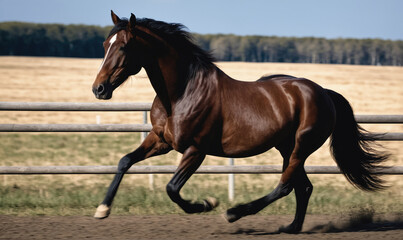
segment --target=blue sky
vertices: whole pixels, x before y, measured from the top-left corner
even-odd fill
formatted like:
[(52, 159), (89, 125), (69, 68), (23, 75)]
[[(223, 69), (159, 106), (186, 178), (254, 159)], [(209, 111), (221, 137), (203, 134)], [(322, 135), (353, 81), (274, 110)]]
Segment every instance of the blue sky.
[(138, 0), (5, 0), (0, 0), (0, 22), (7, 21), (18, 21), (44, 23), (87, 24), (104, 26), (111, 25), (110, 10), (113, 9), (120, 17), (128, 17), (132, 11), (137, 17), (146, 17), (169, 22), (176, 22), (184, 24), (191, 32), (202, 33), (221, 33), (242, 35), (291, 36), (302, 37), (309, 36), (331, 38), (377, 38), (397, 40), (403, 40), (403, 1), (399, 0), (339, 0), (335, 1), (319, 0), (251, 0), (245, 1), (229, 0)]

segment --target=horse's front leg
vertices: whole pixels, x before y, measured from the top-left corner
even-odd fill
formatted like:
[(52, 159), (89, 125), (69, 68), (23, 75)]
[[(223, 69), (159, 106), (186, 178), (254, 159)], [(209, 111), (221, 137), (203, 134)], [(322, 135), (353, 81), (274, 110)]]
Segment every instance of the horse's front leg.
[(173, 148), (160, 139), (155, 132), (151, 131), (150, 133), (139, 147), (134, 151), (126, 155), (120, 159), (117, 172), (112, 182), (102, 203), (98, 207), (94, 216), (96, 218), (101, 219), (105, 218), (109, 216), (112, 203), (114, 198), (116, 194), (120, 183), (124, 175), (133, 164), (143, 160), (150, 157), (165, 154)]
[(218, 205), (218, 201), (214, 198), (210, 197), (205, 200), (201, 203), (193, 203), (187, 200), (184, 200), (180, 195), (180, 191), (186, 182), (193, 174), (196, 171), (203, 161), (206, 155), (202, 153), (196, 148), (191, 146), (184, 152), (180, 163), (173, 177), (167, 186), (167, 192), (172, 201), (176, 203), (187, 213), (198, 213), (210, 211)]

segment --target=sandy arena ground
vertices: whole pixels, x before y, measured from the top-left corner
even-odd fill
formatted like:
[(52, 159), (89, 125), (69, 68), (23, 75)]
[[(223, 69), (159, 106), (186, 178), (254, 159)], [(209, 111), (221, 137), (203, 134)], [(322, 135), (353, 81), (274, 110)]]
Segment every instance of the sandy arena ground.
[(317, 239), (364, 239), (368, 240), (391, 239), (403, 239), (403, 216), (390, 215), (386, 216), (375, 216), (372, 223), (359, 222), (354, 224), (348, 217), (317, 215), (308, 215), (302, 232), (297, 235), (292, 234), (278, 233), (276, 229), (291, 222), (293, 216), (249, 216), (229, 225), (220, 215), (187, 215), (183, 216), (173, 215), (164, 216), (113, 216), (103, 220), (97, 220), (91, 217), (74, 216), (66, 217), (58, 216), (52, 217), (44, 216), (30, 217), (0, 216), (0, 239), (186, 239), (190, 240), (197, 239)]

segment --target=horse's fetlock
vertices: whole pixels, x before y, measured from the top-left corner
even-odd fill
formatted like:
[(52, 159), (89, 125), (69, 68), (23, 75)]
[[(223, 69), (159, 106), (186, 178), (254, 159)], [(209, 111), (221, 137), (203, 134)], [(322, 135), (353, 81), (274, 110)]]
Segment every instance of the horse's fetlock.
[(219, 201), (215, 198), (211, 197), (206, 198), (208, 199), (203, 200), (204, 210), (204, 212), (207, 212), (212, 210), (218, 206), (219, 205)]

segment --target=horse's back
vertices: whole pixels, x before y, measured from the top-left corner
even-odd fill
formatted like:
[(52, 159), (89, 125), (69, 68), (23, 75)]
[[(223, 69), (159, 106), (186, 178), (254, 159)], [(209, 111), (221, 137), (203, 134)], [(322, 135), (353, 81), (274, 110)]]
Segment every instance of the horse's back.
[(272, 74), (274, 75), (270, 75), (264, 76), (257, 80), (257, 82), (268, 81), (268, 80), (281, 79), (296, 79), (296, 77), (290, 75), (282, 74)]

